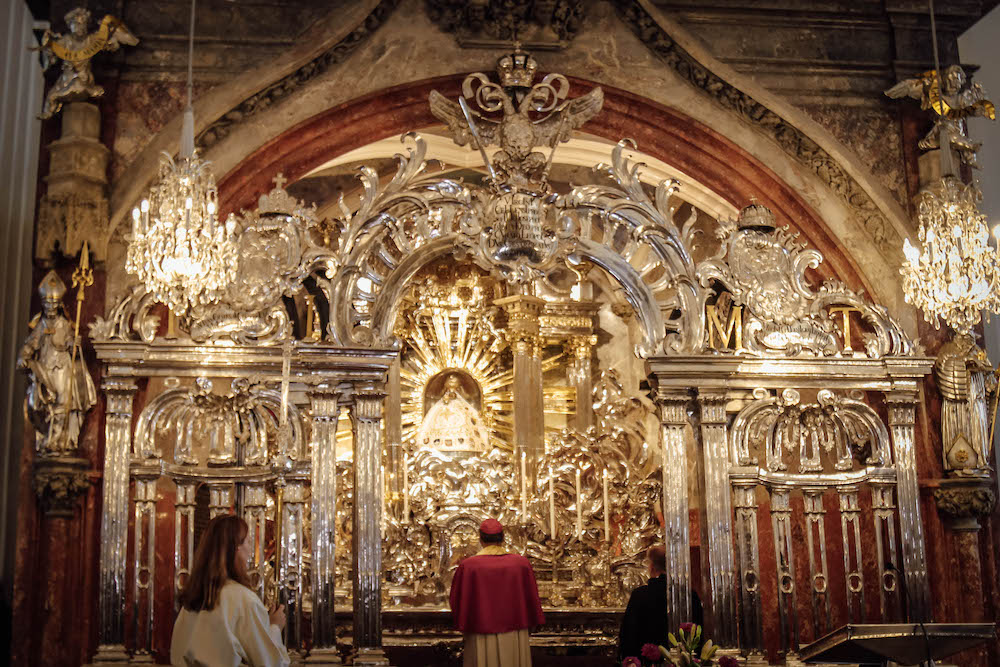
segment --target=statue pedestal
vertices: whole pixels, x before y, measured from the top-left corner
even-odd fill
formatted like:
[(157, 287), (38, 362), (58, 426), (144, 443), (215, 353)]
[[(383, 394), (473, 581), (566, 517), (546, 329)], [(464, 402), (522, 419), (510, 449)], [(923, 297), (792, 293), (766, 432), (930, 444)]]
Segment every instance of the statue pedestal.
[(83, 667), (120, 667), (129, 663), (129, 657), (123, 645), (100, 645), (92, 661)]
[(338, 651), (334, 648), (324, 648), (322, 649), (313, 649), (309, 654), (302, 664), (311, 665), (340, 665), (342, 662)]
[(108, 180), (107, 173), (110, 151), (100, 141), (101, 120), (97, 105), (83, 102), (67, 104), (62, 113), (62, 128), (61, 137), (49, 145), (50, 155), (49, 174), (45, 177), (47, 190), (39, 205), (35, 259), (48, 261), (58, 246), (63, 255), (74, 256), (80, 252), (84, 241), (88, 239), (95, 261), (104, 261), (106, 257), (109, 211), (107, 194)]

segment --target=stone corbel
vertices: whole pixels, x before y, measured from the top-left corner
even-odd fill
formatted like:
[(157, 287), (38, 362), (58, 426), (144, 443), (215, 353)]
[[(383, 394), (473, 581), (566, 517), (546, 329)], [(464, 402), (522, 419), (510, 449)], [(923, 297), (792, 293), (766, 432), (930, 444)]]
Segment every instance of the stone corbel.
[(980, 527), (980, 522), (992, 514), (996, 506), (996, 494), (993, 488), (993, 483), (991, 479), (950, 478), (941, 480), (933, 494), (938, 511), (948, 522), (951, 528), (956, 531), (977, 531)]
[(70, 457), (60, 457), (56, 458), (41, 458), (35, 463), (32, 484), (46, 517), (73, 518), (79, 498), (86, 493), (90, 486), (90, 481), (88, 475), (89, 463), (86, 459)]

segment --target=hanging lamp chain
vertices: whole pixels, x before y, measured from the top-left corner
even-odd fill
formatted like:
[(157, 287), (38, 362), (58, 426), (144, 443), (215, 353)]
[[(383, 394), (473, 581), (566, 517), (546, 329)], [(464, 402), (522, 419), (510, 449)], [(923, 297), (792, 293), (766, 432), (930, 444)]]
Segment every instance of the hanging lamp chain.
[(194, 153), (194, 134), (193, 93), (193, 51), (196, 8), (196, 0), (192, 0), (190, 13), (188, 58), (187, 69), (187, 102), (184, 113), (183, 119), (181, 143), (180, 158), (191, 158)]

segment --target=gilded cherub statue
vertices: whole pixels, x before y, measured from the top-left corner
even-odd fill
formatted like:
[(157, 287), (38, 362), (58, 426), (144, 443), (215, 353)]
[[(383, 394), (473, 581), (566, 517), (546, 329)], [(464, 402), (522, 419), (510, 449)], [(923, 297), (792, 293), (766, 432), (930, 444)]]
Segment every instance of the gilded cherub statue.
[(43, 55), (43, 68), (47, 69), (56, 60), (62, 60), (62, 70), (59, 77), (46, 96), (40, 119), (49, 119), (59, 112), (64, 103), (83, 101), (104, 95), (104, 88), (95, 82), (91, 68), (90, 59), (101, 51), (116, 51), (122, 44), (133, 46), (139, 41), (116, 17), (106, 15), (95, 32), (86, 34), (91, 16), (90, 10), (77, 7), (66, 14), (65, 20), (70, 32), (64, 35), (45, 30), (39, 49)]
[(44, 456), (57, 456), (70, 454), (77, 449), (79, 436), (85, 415), (96, 402), (96, 389), (79, 351), (79, 341), (74, 333), (74, 325), (65, 315), (63, 302), (66, 286), (53, 270), (44, 277), (38, 289), (43, 309), (30, 323), (30, 332), (23, 344), (17, 359), (17, 367), (28, 374), (28, 385), (25, 406), (26, 415), (36, 430), (36, 451)]
[[(468, 144), (481, 151), (495, 183), (503, 183), (518, 187), (540, 186), (545, 182), (551, 159), (533, 148), (546, 145), (554, 149), (558, 143), (569, 141), (572, 130), (577, 129), (599, 112), (603, 104), (603, 90), (595, 88), (583, 96), (566, 101), (569, 83), (562, 74), (549, 74), (539, 83), (533, 84), (537, 62), (517, 46), (514, 53), (501, 57), (496, 65), (499, 84), (491, 82), (485, 74), (479, 72), (468, 75), (463, 83), (463, 97), (457, 102), (448, 99), (436, 91), (430, 93), (429, 100), (432, 114), (447, 125), (458, 145)], [(492, 119), (469, 108), (467, 100), (474, 100), (485, 113), (502, 112), (502, 118)], [(484, 148), (493, 144), (501, 149), (488, 160)]]
[(947, 137), (946, 143), (956, 151), (961, 161), (973, 168), (978, 168), (976, 153), (982, 144), (969, 139), (965, 118), (980, 116), (995, 120), (995, 107), (979, 84), (969, 81), (963, 68), (959, 65), (953, 65), (945, 69), (939, 85), (936, 70), (924, 72), (919, 77), (903, 80), (884, 92), (891, 98), (911, 97), (920, 100), (922, 109), (932, 109), (937, 116), (934, 126), (918, 144), (921, 149), (929, 150), (941, 147), (943, 132)]
[(996, 389), (996, 378), (984, 350), (976, 344), (972, 336), (965, 334), (957, 334), (942, 347), (934, 364), (938, 390), (942, 398), (941, 419), (944, 469), (958, 476), (979, 475), (989, 475), (990, 457), (988, 396)]

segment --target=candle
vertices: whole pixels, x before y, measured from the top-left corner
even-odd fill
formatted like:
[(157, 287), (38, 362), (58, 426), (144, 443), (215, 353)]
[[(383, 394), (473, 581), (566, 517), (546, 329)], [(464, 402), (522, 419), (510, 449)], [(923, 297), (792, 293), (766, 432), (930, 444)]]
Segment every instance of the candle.
[(409, 504), (408, 481), (408, 455), (404, 452), (403, 459), (403, 521), (408, 523), (409, 515)]
[(291, 341), (286, 341), (283, 351), (281, 386), (281, 402), (280, 425), (284, 426), (288, 421), (289, 386), (290, 374)]
[(521, 478), (521, 511), (522, 521), (525, 520), (526, 514), (527, 479), (526, 476), (526, 452), (522, 451), (521, 454), (520, 468)]
[(549, 498), (550, 520), (550, 535), (554, 540), (556, 536), (555, 506), (554, 499), (554, 492), (553, 473), (550, 466), (549, 475)]
[(603, 494), (604, 516), (604, 526), (606, 541), (610, 542), (610, 509), (609, 498), (608, 475), (607, 469), (605, 469), (603, 476)]
[(582, 508), (581, 485), (580, 471), (578, 468), (575, 473), (576, 495), (576, 532), (578, 537), (582, 537)]

